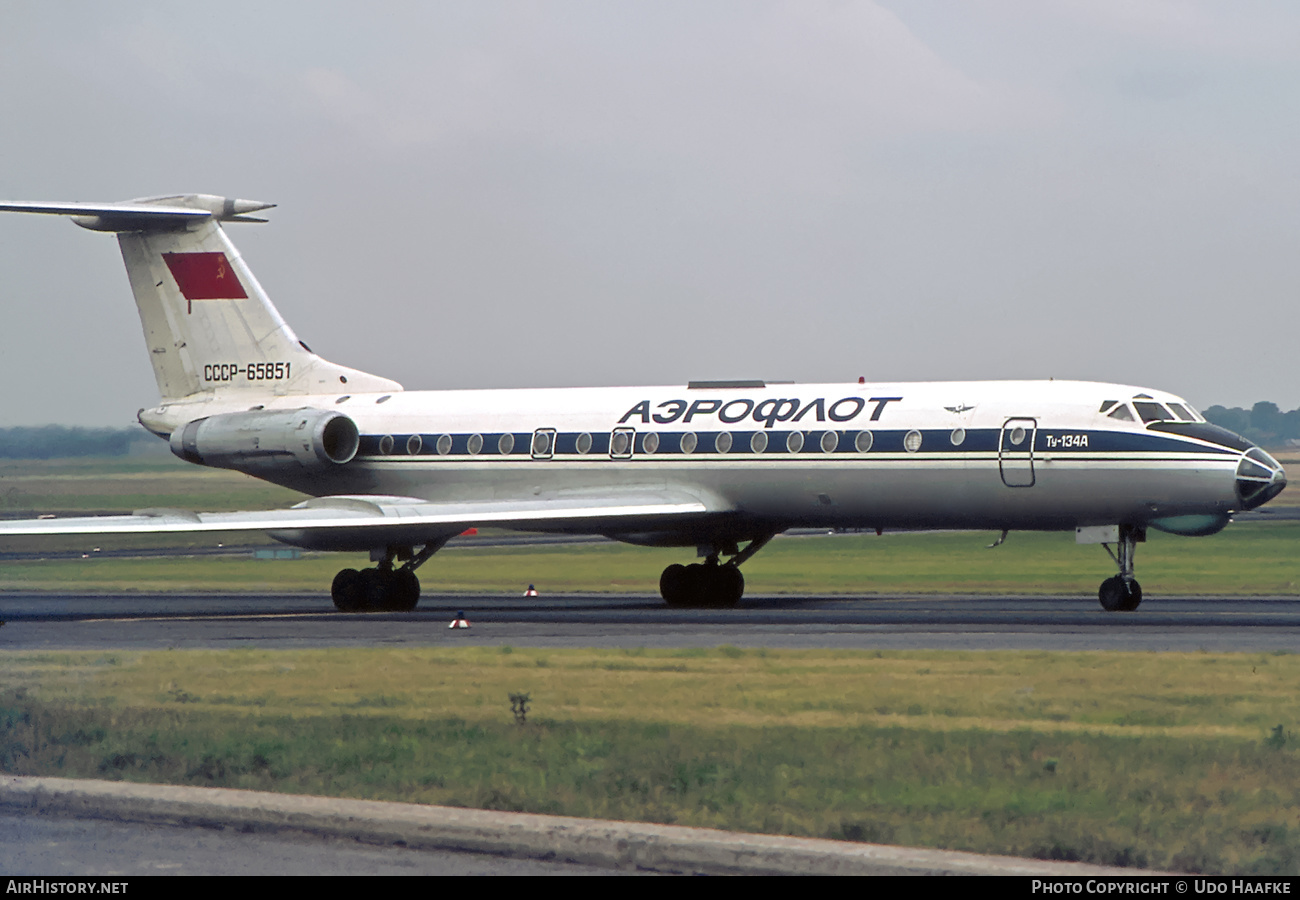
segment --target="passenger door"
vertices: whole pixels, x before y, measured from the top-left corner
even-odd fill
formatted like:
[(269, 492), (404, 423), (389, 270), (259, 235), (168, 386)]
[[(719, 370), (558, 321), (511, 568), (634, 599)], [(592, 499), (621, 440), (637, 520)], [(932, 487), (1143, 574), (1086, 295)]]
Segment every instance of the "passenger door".
[(999, 444), (999, 463), (1001, 478), (1007, 487), (1032, 487), (1035, 483), (1035, 476), (1033, 450), (1036, 434), (1036, 420), (1032, 418), (1009, 418), (1004, 424), (1001, 430)]

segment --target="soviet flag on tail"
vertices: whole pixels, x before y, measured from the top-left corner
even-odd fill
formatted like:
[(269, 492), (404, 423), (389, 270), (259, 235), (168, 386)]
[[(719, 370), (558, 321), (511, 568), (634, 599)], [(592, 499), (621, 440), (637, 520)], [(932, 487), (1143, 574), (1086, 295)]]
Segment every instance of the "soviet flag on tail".
[(196, 300), (221, 299), (246, 299), (247, 295), (224, 252), (174, 252), (161, 254), (182, 294), (188, 301), (187, 312), (192, 312), (192, 302)]

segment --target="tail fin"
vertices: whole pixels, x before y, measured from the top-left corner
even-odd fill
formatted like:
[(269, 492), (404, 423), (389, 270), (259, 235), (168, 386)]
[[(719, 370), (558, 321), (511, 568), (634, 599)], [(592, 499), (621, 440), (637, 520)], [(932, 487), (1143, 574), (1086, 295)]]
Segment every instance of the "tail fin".
[(246, 214), (274, 206), (270, 204), (204, 195), (180, 195), (109, 204), (55, 203), (0, 203), (0, 210), (70, 215), (81, 227), (116, 233), (132, 287), (160, 394), (164, 403), (203, 394), (222, 395), (274, 396), (334, 392), (401, 391), (396, 382), (326, 361), (309, 350), (284, 321), (221, 227), (223, 221), (262, 222)]

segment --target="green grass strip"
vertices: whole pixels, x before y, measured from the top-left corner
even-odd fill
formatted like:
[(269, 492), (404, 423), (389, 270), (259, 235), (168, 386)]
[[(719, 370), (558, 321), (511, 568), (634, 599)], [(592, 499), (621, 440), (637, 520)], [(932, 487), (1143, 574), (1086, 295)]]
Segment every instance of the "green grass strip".
[[(1296, 742), (1298, 657), (1287, 654), (748, 651), (725, 647), (712, 650), (527, 650), (506, 648), (184, 651), (109, 654), (16, 652), (0, 660), (0, 769), (6, 772), (222, 786), (661, 822), (1206, 872), (1295, 874), (1300, 868), (1300, 757)], [(509, 695), (529, 695), (527, 722), (515, 722)]]
[[(1114, 574), (1114, 564), (1100, 547), (1076, 544), (1072, 534), (1013, 533), (1004, 545), (989, 551), (992, 533), (942, 532), (936, 533), (831, 535), (778, 539), (744, 565), (748, 593), (920, 593), (927, 592), (1032, 593), (1094, 595), (1101, 580)], [(361, 554), (325, 554), (284, 561), (218, 557), (106, 558), (91, 554), (90, 558), (0, 563), (0, 590), (153, 591), (313, 591), (325, 598), (334, 573), (345, 567), (363, 568), (371, 563)], [(656, 592), (661, 569), (672, 563), (693, 560), (691, 550), (642, 548), (614, 544), (542, 545), (477, 548), (469, 537), (438, 553), (418, 571), (426, 593), (445, 591), (519, 595), (530, 582), (544, 592)], [(1300, 523), (1239, 525), (1212, 537), (1188, 538), (1155, 533), (1137, 550), (1137, 571), (1147, 597), (1173, 594), (1226, 595), (1296, 594), (1300, 588)], [(82, 538), (86, 550), (110, 542)]]

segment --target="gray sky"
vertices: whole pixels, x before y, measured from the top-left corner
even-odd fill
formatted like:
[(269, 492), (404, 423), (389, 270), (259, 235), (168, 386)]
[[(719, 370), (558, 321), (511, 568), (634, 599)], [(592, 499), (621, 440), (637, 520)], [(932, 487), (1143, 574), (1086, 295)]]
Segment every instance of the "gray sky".
[[(1295, 358), (1300, 342), (1300, 5), (1284, 2), (1162, 0), (916, 0), (912, 2), (626, 2), (116, 3), (0, 0), (0, 195), (8, 199), (112, 200), (174, 192), (207, 192), (280, 203), (267, 226), (230, 226), (229, 232), (287, 319), (319, 354), (420, 388), (653, 384), (734, 377), (828, 381), (1059, 377), (1134, 383), (1181, 393), (1197, 405), (1300, 404)], [(0, 424), (123, 425), (158, 398), (115, 241), (54, 218), (0, 214)]]

